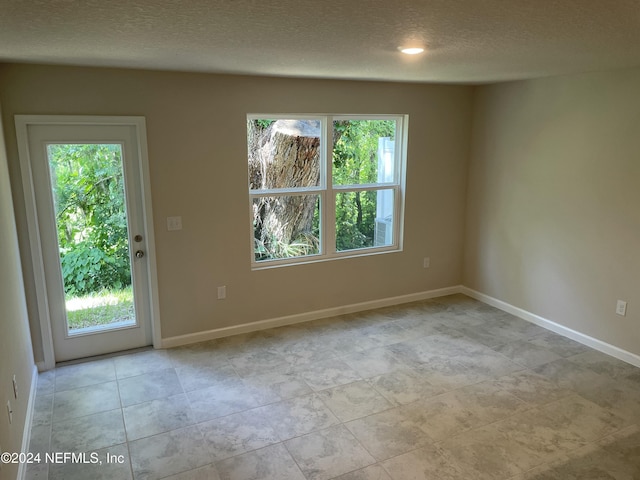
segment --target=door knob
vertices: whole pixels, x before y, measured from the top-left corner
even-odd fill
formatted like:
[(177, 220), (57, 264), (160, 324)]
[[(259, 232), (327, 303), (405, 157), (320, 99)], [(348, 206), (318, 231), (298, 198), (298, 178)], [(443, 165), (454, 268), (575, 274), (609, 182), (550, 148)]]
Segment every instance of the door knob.
[(135, 253), (135, 257), (138, 258), (143, 258), (145, 254), (144, 255), (144, 251), (140, 250), (137, 250)]

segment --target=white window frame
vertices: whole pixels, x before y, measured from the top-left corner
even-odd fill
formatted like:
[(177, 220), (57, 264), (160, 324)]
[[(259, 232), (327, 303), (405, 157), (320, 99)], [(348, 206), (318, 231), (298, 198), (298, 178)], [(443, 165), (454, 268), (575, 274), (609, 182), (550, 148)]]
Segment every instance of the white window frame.
[[(318, 186), (252, 190), (247, 182), (249, 197), (249, 220), (251, 266), (252, 270), (333, 260), (381, 254), (402, 251), (403, 246), (407, 151), (408, 135), (408, 115), (384, 114), (378, 115), (362, 114), (247, 114), (247, 121), (256, 120), (277, 120), (281, 119), (300, 120), (319, 120), (321, 125), (320, 164), (320, 180)], [(253, 202), (256, 198), (273, 196), (304, 195), (317, 194), (320, 198), (320, 252), (315, 254), (278, 259), (256, 260), (253, 221)], [(385, 183), (338, 185), (333, 185), (332, 176), (332, 154), (333, 150), (332, 137), (329, 133), (329, 126), (333, 127), (333, 120), (394, 120), (396, 124), (394, 159), (394, 181)], [(336, 195), (341, 192), (375, 191), (384, 189), (393, 190), (393, 242), (389, 245), (367, 247), (342, 251), (336, 251), (336, 232), (335, 203)]]

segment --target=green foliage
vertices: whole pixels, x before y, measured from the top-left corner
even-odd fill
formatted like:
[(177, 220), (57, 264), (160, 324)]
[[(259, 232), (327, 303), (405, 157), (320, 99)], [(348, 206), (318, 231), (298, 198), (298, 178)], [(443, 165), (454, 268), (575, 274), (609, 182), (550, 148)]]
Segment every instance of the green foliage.
[(128, 262), (125, 266), (117, 257), (110, 256), (102, 250), (86, 242), (82, 242), (61, 256), (61, 262), (66, 294), (84, 294), (98, 291), (104, 288), (114, 288), (119, 289), (131, 281), (128, 270)]
[(337, 251), (342, 251), (354, 249), (370, 247), (374, 245), (375, 222), (376, 212), (376, 192), (372, 191), (360, 192), (352, 192), (338, 193), (336, 197), (336, 247)]
[(131, 283), (127, 230), (126, 211), (124, 201), (124, 184), (120, 145), (80, 144), (57, 144), (47, 146), (51, 172), (62, 269), (66, 294), (84, 294), (110, 288), (121, 288)]
[(67, 299), (67, 316), (68, 324), (70, 329), (76, 329), (109, 324), (114, 322), (135, 321), (135, 312), (132, 288), (130, 286), (125, 288), (116, 290), (103, 290), (89, 294), (80, 296), (69, 296)]
[[(378, 161), (377, 154), (379, 137), (395, 138), (395, 122), (384, 120), (351, 120), (334, 122), (334, 140), (332, 176), (335, 185), (352, 185), (375, 184), (378, 180)], [(337, 193), (336, 202), (336, 250), (341, 251), (374, 246), (376, 208), (376, 191)]]
[(347, 121), (334, 121), (333, 167), (332, 171), (334, 184), (338, 185), (361, 184), (372, 184), (377, 182), (378, 166), (377, 158), (378, 142), (379, 138), (386, 137), (394, 139), (395, 135), (395, 122), (388, 120), (347, 120)]
[(275, 120), (259, 119), (255, 119), (257, 120), (253, 120), (254, 124), (261, 129), (265, 129), (269, 127), (271, 124), (275, 122)]

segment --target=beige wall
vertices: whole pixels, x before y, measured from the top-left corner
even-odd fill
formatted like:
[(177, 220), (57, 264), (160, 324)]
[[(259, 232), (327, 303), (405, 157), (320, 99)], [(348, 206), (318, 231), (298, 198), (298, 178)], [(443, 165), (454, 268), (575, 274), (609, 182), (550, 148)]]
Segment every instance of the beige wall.
[[(7, 163), (4, 140), (0, 126), (0, 403), (0, 446), (4, 452), (21, 452), (23, 434), (27, 412), (28, 399), (31, 386), (34, 365), (29, 330), (22, 275)], [(17, 475), (17, 464), (0, 465), (0, 479), (15, 479)], [(13, 422), (9, 424), (6, 409), (7, 401), (10, 401), (13, 409)], [(15, 374), (18, 386), (18, 398), (14, 399), (12, 380)]]
[[(32, 287), (13, 115), (24, 114), (144, 115), (147, 120), (163, 336), (167, 337), (461, 284), (636, 354), (640, 354), (640, 294), (636, 286), (640, 284), (640, 187), (640, 69), (567, 76), (478, 87), (473, 87), (307, 80), (18, 65), (0, 65), (0, 97), (2, 101), (9, 163), (27, 286)], [(250, 113), (409, 113), (410, 131), (404, 252), (400, 253), (251, 272), (249, 260), (244, 119)], [(184, 228), (181, 232), (166, 232), (166, 216), (182, 215)], [(629, 301), (627, 318), (614, 315), (616, 299)], [(31, 288), (26, 289), (31, 321), (37, 316)], [(214, 300), (217, 285), (228, 285), (228, 299)], [(37, 323), (34, 338), (37, 361), (41, 359)], [(422, 269), (422, 257), (431, 256), (432, 268)]]
[[(634, 69), (525, 81), (481, 87), (476, 92), (473, 118), (472, 155), (470, 160), (464, 278), (466, 286), (633, 353), (640, 354), (640, 70)], [(627, 317), (621, 317), (614, 313), (617, 299), (628, 301)]]
[[(472, 99), (472, 87), (267, 78), (121, 70), (15, 65), (0, 66), (0, 98), (4, 104), (5, 128), (20, 232), (26, 231), (19, 177), (19, 169), (13, 115), (23, 114), (141, 115), (146, 116), (156, 241), (162, 334), (164, 338), (266, 319), (458, 285), (462, 279), (462, 256), (466, 179)], [(408, 114), (410, 118), (404, 252), (251, 272), (246, 162), (246, 113), (379, 113)], [(167, 232), (166, 216), (183, 217), (183, 231)], [(216, 287), (227, 285), (227, 300), (216, 301)], [(422, 257), (431, 256), (431, 269), (422, 269)], [(28, 297), (31, 314), (35, 311), (34, 298)], [(26, 246), (26, 235), (21, 235), (21, 244)], [(32, 281), (26, 267), (27, 285)]]
[[(3, 108), (9, 165), (16, 203), (18, 232), (26, 232), (13, 118), (15, 114), (144, 115), (147, 121), (163, 334), (165, 338), (238, 324), (463, 284), (469, 287), (636, 354), (640, 354), (639, 304), (640, 168), (640, 71), (636, 69), (560, 77), (476, 87), (287, 79), (122, 70), (16, 65), (0, 65), (0, 98)], [(250, 113), (408, 113), (410, 121), (404, 251), (400, 253), (251, 272), (250, 264), (246, 182), (245, 114)], [(32, 285), (26, 235), (20, 235), (27, 287)], [(182, 215), (184, 228), (181, 232), (166, 231), (166, 216)], [(629, 301), (627, 318), (614, 315), (616, 299)], [(32, 322), (37, 313), (31, 287), (27, 289), (27, 303)], [(228, 299), (218, 302), (214, 296), (218, 285), (227, 285)], [(36, 359), (41, 360), (37, 323), (33, 328)], [(431, 269), (422, 269), (422, 257), (431, 256)]]

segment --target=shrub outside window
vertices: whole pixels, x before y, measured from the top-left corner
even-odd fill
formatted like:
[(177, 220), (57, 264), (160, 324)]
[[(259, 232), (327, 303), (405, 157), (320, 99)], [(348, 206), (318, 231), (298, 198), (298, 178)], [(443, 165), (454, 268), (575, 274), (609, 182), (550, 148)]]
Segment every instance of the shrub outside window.
[(402, 209), (404, 202), (404, 168), (406, 161), (406, 116), (387, 115), (247, 115), (248, 171), (251, 220), (252, 262), (255, 268), (401, 250), (402, 241)]

